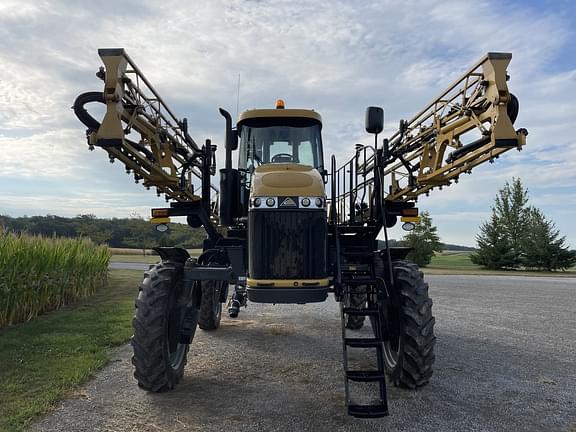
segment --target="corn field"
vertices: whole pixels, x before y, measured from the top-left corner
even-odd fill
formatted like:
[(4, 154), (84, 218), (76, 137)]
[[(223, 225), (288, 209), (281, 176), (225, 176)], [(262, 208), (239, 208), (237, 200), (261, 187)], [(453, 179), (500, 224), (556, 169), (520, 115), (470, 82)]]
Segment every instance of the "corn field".
[(38, 235), (18, 234), (3, 231), (0, 226), (0, 328), (18, 322), (27, 321), (48, 310), (56, 309), (78, 298), (90, 295), (100, 286), (106, 282), (110, 254), (106, 246), (99, 246), (86, 238), (74, 238), (43, 237)]

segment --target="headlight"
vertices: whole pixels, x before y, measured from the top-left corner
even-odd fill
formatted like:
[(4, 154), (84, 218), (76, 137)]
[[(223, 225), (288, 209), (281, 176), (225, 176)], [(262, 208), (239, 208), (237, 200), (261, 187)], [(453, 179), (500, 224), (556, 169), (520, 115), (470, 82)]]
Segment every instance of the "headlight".
[(253, 201), (254, 208), (255, 207), (259, 207), (261, 204), (261, 199), (259, 198), (255, 198)]
[(303, 198), (301, 202), (301, 204), (305, 207), (306, 207), (310, 206), (310, 202), (311, 203), (309, 198)]
[(320, 208), (323, 207), (324, 202), (322, 198), (316, 198), (315, 203), (316, 207)]
[(266, 201), (266, 205), (269, 207), (273, 207), (275, 204), (275, 199), (273, 198), (268, 198)]

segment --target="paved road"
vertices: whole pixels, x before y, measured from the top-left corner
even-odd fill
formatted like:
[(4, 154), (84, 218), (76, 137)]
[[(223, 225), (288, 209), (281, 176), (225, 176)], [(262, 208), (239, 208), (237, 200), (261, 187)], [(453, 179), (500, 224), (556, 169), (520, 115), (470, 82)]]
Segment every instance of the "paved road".
[(576, 279), (515, 277), (431, 276), (427, 278), (433, 295), (437, 337), (435, 373), (429, 386), (415, 392), (391, 388), (389, 393), (391, 416), (377, 420), (357, 420), (344, 415), (339, 320), (336, 304), (332, 301), (316, 305), (294, 306), (250, 305), (237, 320), (224, 319), (219, 330), (211, 333), (199, 331), (193, 345), (184, 379), (176, 391), (151, 395), (138, 390), (131, 376), (130, 347), (118, 349), (115, 361), (55, 412), (34, 425), (33, 431), (428, 431), (576, 431)]

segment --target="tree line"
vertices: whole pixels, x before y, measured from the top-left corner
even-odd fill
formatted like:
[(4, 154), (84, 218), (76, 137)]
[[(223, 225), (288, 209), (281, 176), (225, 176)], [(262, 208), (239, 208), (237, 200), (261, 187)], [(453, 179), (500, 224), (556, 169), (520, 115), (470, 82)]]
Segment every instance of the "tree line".
[[(515, 178), (501, 189), (495, 199), (490, 219), (483, 223), (477, 236), (477, 250), (470, 256), (472, 262), (488, 269), (507, 269), (564, 270), (576, 265), (576, 251), (568, 249), (566, 239), (540, 209), (529, 205), (528, 190), (522, 185), (521, 180)], [(187, 248), (200, 248), (206, 235), (203, 229), (193, 229), (184, 224), (172, 223), (168, 232), (160, 233), (149, 223), (142, 218), (99, 219), (92, 215), (81, 215), (71, 218), (50, 215), (46, 216), (14, 217), (0, 215), (0, 226), (10, 231), (64, 237), (89, 237), (95, 242), (119, 248), (138, 248), (147, 249), (157, 246), (173, 246)], [(433, 254), (446, 248), (455, 249), (454, 245), (443, 245), (440, 241), (437, 231), (428, 212), (422, 212), (420, 223), (401, 240), (390, 240), (390, 246), (406, 246), (412, 249), (407, 258), (421, 266), (429, 265)], [(381, 241), (380, 248), (386, 247)]]
[[(470, 256), (471, 262), (491, 270), (516, 269), (538, 270), (543, 271), (565, 270), (576, 265), (576, 251), (569, 249), (566, 243), (566, 237), (562, 236), (554, 223), (545, 216), (541, 210), (529, 204), (528, 190), (523, 186), (520, 179), (514, 178), (511, 183), (507, 182), (496, 196), (490, 219), (480, 226), (480, 231), (476, 238), (477, 248)], [(422, 212), (420, 223), (400, 241), (391, 241), (390, 246), (406, 246), (412, 248), (407, 258), (422, 267), (429, 265), (434, 254), (446, 248), (440, 241), (437, 231), (428, 212)]]
[(46, 216), (14, 217), (0, 215), (0, 226), (9, 231), (63, 237), (89, 237), (96, 243), (109, 245), (110, 247), (147, 249), (157, 246), (174, 246), (186, 248), (200, 248), (205, 237), (205, 231), (201, 229), (193, 229), (187, 225), (171, 222), (169, 231), (165, 233), (158, 232), (153, 225), (141, 218), (124, 218), (102, 219), (97, 218), (93, 215), (81, 215), (71, 218), (50, 215)]

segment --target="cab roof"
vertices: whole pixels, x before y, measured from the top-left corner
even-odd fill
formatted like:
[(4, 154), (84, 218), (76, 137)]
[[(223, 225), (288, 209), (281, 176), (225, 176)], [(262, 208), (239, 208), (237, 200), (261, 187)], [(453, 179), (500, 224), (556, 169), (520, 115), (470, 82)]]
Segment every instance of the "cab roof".
[(304, 109), (254, 109), (245, 111), (240, 114), (238, 121), (239, 124), (246, 120), (264, 118), (303, 118), (315, 120), (321, 124), (322, 120), (321, 115), (312, 110)]

